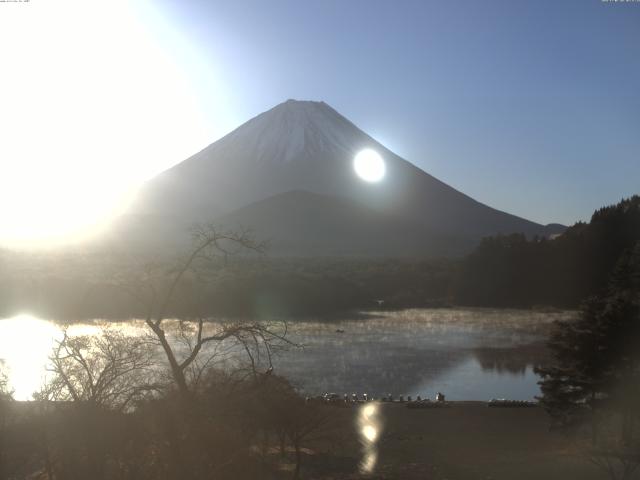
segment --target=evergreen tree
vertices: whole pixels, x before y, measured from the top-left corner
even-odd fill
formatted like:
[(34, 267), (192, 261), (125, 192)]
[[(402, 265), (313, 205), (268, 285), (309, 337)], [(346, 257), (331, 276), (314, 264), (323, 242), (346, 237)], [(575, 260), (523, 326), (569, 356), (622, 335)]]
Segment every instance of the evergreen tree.
[(604, 291), (617, 261), (626, 250), (631, 257), (633, 247), (640, 239), (640, 196), (636, 195), (617, 204), (599, 209), (593, 215), (589, 223), (577, 223), (555, 239), (528, 238), (518, 234), (485, 238), (476, 250), (462, 261), (454, 285), (454, 296), (457, 303), (480, 306), (529, 307), (539, 305), (550, 305), (575, 308), (586, 298)]
[(582, 431), (585, 425), (590, 425), (591, 437), (590, 458), (605, 467), (613, 478), (617, 478), (611, 462), (612, 458), (621, 461), (624, 479), (640, 464), (640, 439), (635, 431), (640, 415), (640, 241), (634, 247), (624, 252), (613, 271), (608, 288), (600, 295), (591, 298), (584, 302), (578, 319), (557, 324), (548, 344), (556, 360), (553, 365), (536, 369), (539, 375), (542, 394), (540, 401), (552, 417), (554, 426), (565, 430)]

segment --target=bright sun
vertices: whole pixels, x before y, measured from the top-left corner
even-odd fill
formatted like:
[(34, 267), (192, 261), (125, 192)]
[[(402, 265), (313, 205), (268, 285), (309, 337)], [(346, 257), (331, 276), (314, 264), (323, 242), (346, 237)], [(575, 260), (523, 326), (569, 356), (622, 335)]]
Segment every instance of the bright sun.
[[(90, 234), (123, 209), (137, 185), (203, 145), (211, 135), (188, 79), (175, 57), (188, 62), (192, 56), (190, 47), (168, 28), (148, 2), (129, 3), (125, 1), (95, 2), (72, 0), (49, 2), (36, 0), (28, 4), (3, 5), (0, 21), (0, 57), (4, 66), (0, 91), (0, 130), (3, 134), (0, 147), (0, 245), (45, 245), (77, 239)], [(156, 41), (156, 37), (168, 39), (172, 50)]]
[(385, 162), (382, 158), (376, 151), (370, 149), (366, 149), (361, 151), (355, 156), (353, 164), (355, 171), (360, 178), (368, 182), (378, 182), (385, 176), (386, 170)]

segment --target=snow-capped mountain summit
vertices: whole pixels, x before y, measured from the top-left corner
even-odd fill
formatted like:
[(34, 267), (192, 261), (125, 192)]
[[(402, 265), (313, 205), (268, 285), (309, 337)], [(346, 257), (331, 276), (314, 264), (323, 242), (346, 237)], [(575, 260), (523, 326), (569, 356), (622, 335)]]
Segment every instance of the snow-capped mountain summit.
[[(275, 165), (284, 164), (305, 158), (305, 152), (324, 152), (328, 154), (342, 154), (351, 152), (355, 137), (363, 136), (362, 141), (366, 141), (364, 132), (359, 131), (354, 125), (324, 102), (289, 100), (253, 118), (210, 147), (206, 153), (211, 157), (228, 152), (260, 164)], [(242, 150), (238, 151), (240, 144)]]
[[(349, 170), (352, 157), (361, 149), (370, 146), (382, 149), (380, 145), (324, 102), (289, 100), (255, 117), (200, 152), (151, 180), (142, 190), (139, 201), (134, 207), (135, 213), (177, 213), (181, 215), (198, 210), (197, 216), (225, 213), (253, 202), (290, 190), (306, 190), (318, 193), (342, 194), (331, 186), (335, 181), (336, 167)], [(348, 178), (353, 176), (351, 171), (344, 171)]]
[[(334, 198), (360, 205), (344, 209), (353, 213), (349, 228), (352, 234), (362, 208), (378, 214), (388, 222), (389, 230), (402, 223), (403, 236), (410, 235), (411, 225), (418, 236), (464, 239), (464, 244), (473, 245), (482, 235), (519, 232), (544, 235), (550, 233), (543, 226), (486, 206), (455, 190), (393, 153), (368, 135), (324, 102), (289, 100), (255, 117), (203, 150), (147, 182), (130, 212), (147, 217), (179, 218), (182, 222), (210, 220), (218, 217), (228, 224), (260, 223), (264, 234), (269, 237), (294, 236), (304, 246), (304, 232), (294, 231), (293, 218), (300, 224), (300, 205), (306, 204), (318, 218), (324, 204), (328, 210), (336, 210)], [(386, 167), (386, 176), (378, 183), (365, 183), (354, 173), (353, 157), (364, 148), (373, 149), (382, 156)], [(344, 236), (345, 252), (353, 252), (360, 248), (365, 255), (367, 246), (350, 244), (349, 235), (333, 221), (326, 224), (327, 235)], [(431, 251), (416, 252), (388, 251), (389, 255), (437, 254), (448, 253), (431, 247)], [(383, 225), (377, 225), (375, 230), (381, 237), (369, 241), (385, 243)], [(278, 195), (278, 201), (269, 201), (270, 208), (263, 208), (259, 203)], [(431, 241), (414, 241), (412, 245), (436, 245)], [(265, 212), (272, 212), (273, 222), (264, 218)], [(340, 249), (334, 249), (326, 254), (340, 254)], [(296, 215), (286, 214), (290, 209), (296, 209)], [(315, 245), (314, 252), (321, 252), (321, 246)], [(299, 192), (294, 195), (280, 196), (288, 192)], [(377, 252), (385, 250), (379, 246)]]

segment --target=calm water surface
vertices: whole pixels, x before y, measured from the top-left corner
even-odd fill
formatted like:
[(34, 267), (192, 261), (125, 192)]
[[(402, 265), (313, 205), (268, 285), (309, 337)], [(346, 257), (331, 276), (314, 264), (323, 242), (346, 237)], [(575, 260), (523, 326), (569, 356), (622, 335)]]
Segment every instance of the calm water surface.
[[(569, 312), (548, 313), (525, 311), (477, 309), (414, 309), (394, 312), (369, 312), (360, 316), (332, 322), (302, 321), (290, 323), (290, 338), (305, 347), (285, 352), (274, 360), (275, 372), (287, 376), (303, 393), (314, 395), (324, 392), (349, 393), (355, 392), (378, 396), (386, 394), (434, 396), (437, 391), (443, 391), (449, 399), (486, 400), (495, 397), (531, 399), (540, 392), (532, 368), (545, 359), (544, 339), (552, 321), (574, 315)], [(48, 357), (56, 340), (61, 336), (60, 327), (53, 322), (23, 315), (0, 321), (0, 357), (17, 399), (29, 399), (45, 380)], [(115, 327), (134, 335), (143, 333), (145, 326), (139, 321), (116, 322)], [(93, 322), (70, 326), (70, 334), (90, 334), (99, 330), (99, 323)]]

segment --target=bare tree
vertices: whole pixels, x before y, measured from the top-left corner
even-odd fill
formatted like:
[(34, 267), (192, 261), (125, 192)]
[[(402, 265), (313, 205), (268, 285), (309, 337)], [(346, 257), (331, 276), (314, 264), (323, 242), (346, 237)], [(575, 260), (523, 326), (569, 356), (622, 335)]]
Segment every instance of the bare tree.
[(302, 464), (302, 449), (304, 442), (310, 441), (324, 437), (332, 427), (332, 421), (334, 417), (327, 409), (321, 407), (316, 404), (305, 404), (301, 398), (292, 399), (290, 406), (290, 413), (283, 420), (284, 429), (294, 449), (295, 457), (295, 468), (293, 474), (293, 479), (298, 480), (300, 477), (300, 471)]
[(7, 376), (4, 371), (4, 362), (0, 359), (0, 478), (6, 478), (7, 473), (6, 470), (6, 447), (7, 425), (10, 414), (9, 409), (9, 403), (12, 399), (12, 393), (9, 388)]
[[(595, 442), (588, 437), (577, 435), (576, 442), (578, 449), (587, 460), (602, 470), (612, 480), (630, 480), (638, 477), (634, 476), (640, 467), (640, 440), (637, 436), (630, 439), (623, 438), (620, 434), (620, 429), (634, 427), (624, 416), (617, 412), (608, 411), (599, 422), (599, 433)], [(635, 424), (638, 420), (630, 420)]]
[(53, 374), (40, 394), (41, 398), (63, 401), (85, 402), (96, 406), (123, 411), (127, 410), (133, 401), (158, 387), (153, 381), (154, 376), (153, 347), (145, 337), (129, 336), (114, 329), (102, 328), (98, 334), (71, 336), (64, 328), (62, 339), (58, 341), (50, 358), (51, 365), (48, 370)]
[(9, 380), (7, 375), (5, 372), (5, 365), (4, 361), (0, 358), (0, 402), (14, 399), (13, 398), (13, 392), (9, 386)]
[(595, 449), (589, 449), (586, 453), (588, 460), (608, 474), (610, 480), (629, 480), (633, 478), (635, 473), (640, 466), (640, 448), (636, 445), (632, 447), (619, 445), (612, 445), (607, 448)]
[[(62, 338), (57, 341), (50, 358), (49, 379), (35, 398), (42, 400), (41, 409), (31, 420), (37, 432), (35, 441), (47, 478), (108, 478), (107, 469), (123, 470), (127, 451), (121, 446), (132, 443), (122, 432), (130, 428), (132, 419), (130, 415), (136, 402), (157, 391), (161, 386), (156, 381), (158, 369), (154, 362), (155, 345), (151, 344), (145, 336), (132, 336), (114, 328), (102, 327), (97, 333), (86, 335), (71, 335), (65, 327), (62, 332)], [(45, 401), (54, 399), (55, 403), (49, 403)]]
[[(240, 321), (219, 323), (207, 322), (205, 309), (198, 309), (206, 290), (202, 287), (209, 282), (215, 259), (225, 261), (244, 251), (262, 254), (266, 244), (255, 241), (248, 231), (234, 232), (222, 231), (211, 225), (194, 227), (194, 246), (189, 255), (168, 271), (164, 270), (160, 265), (149, 265), (141, 278), (120, 284), (146, 309), (145, 323), (157, 340), (167, 360), (172, 379), (181, 394), (187, 395), (215, 354), (208, 354), (203, 362), (199, 357), (205, 347), (229, 340), (238, 349), (244, 352), (250, 364), (250, 371), (255, 374), (262, 360), (266, 360), (267, 366), (271, 368), (272, 352), (281, 346), (292, 344), (287, 338), (287, 327), (285, 323), (269, 323)], [(184, 296), (190, 295), (191, 307), (197, 311), (187, 320), (180, 320), (177, 326), (176, 341), (172, 341), (170, 327), (176, 323), (168, 322), (172, 305), (180, 294)], [(190, 283), (190, 289), (182, 288), (184, 283)]]

